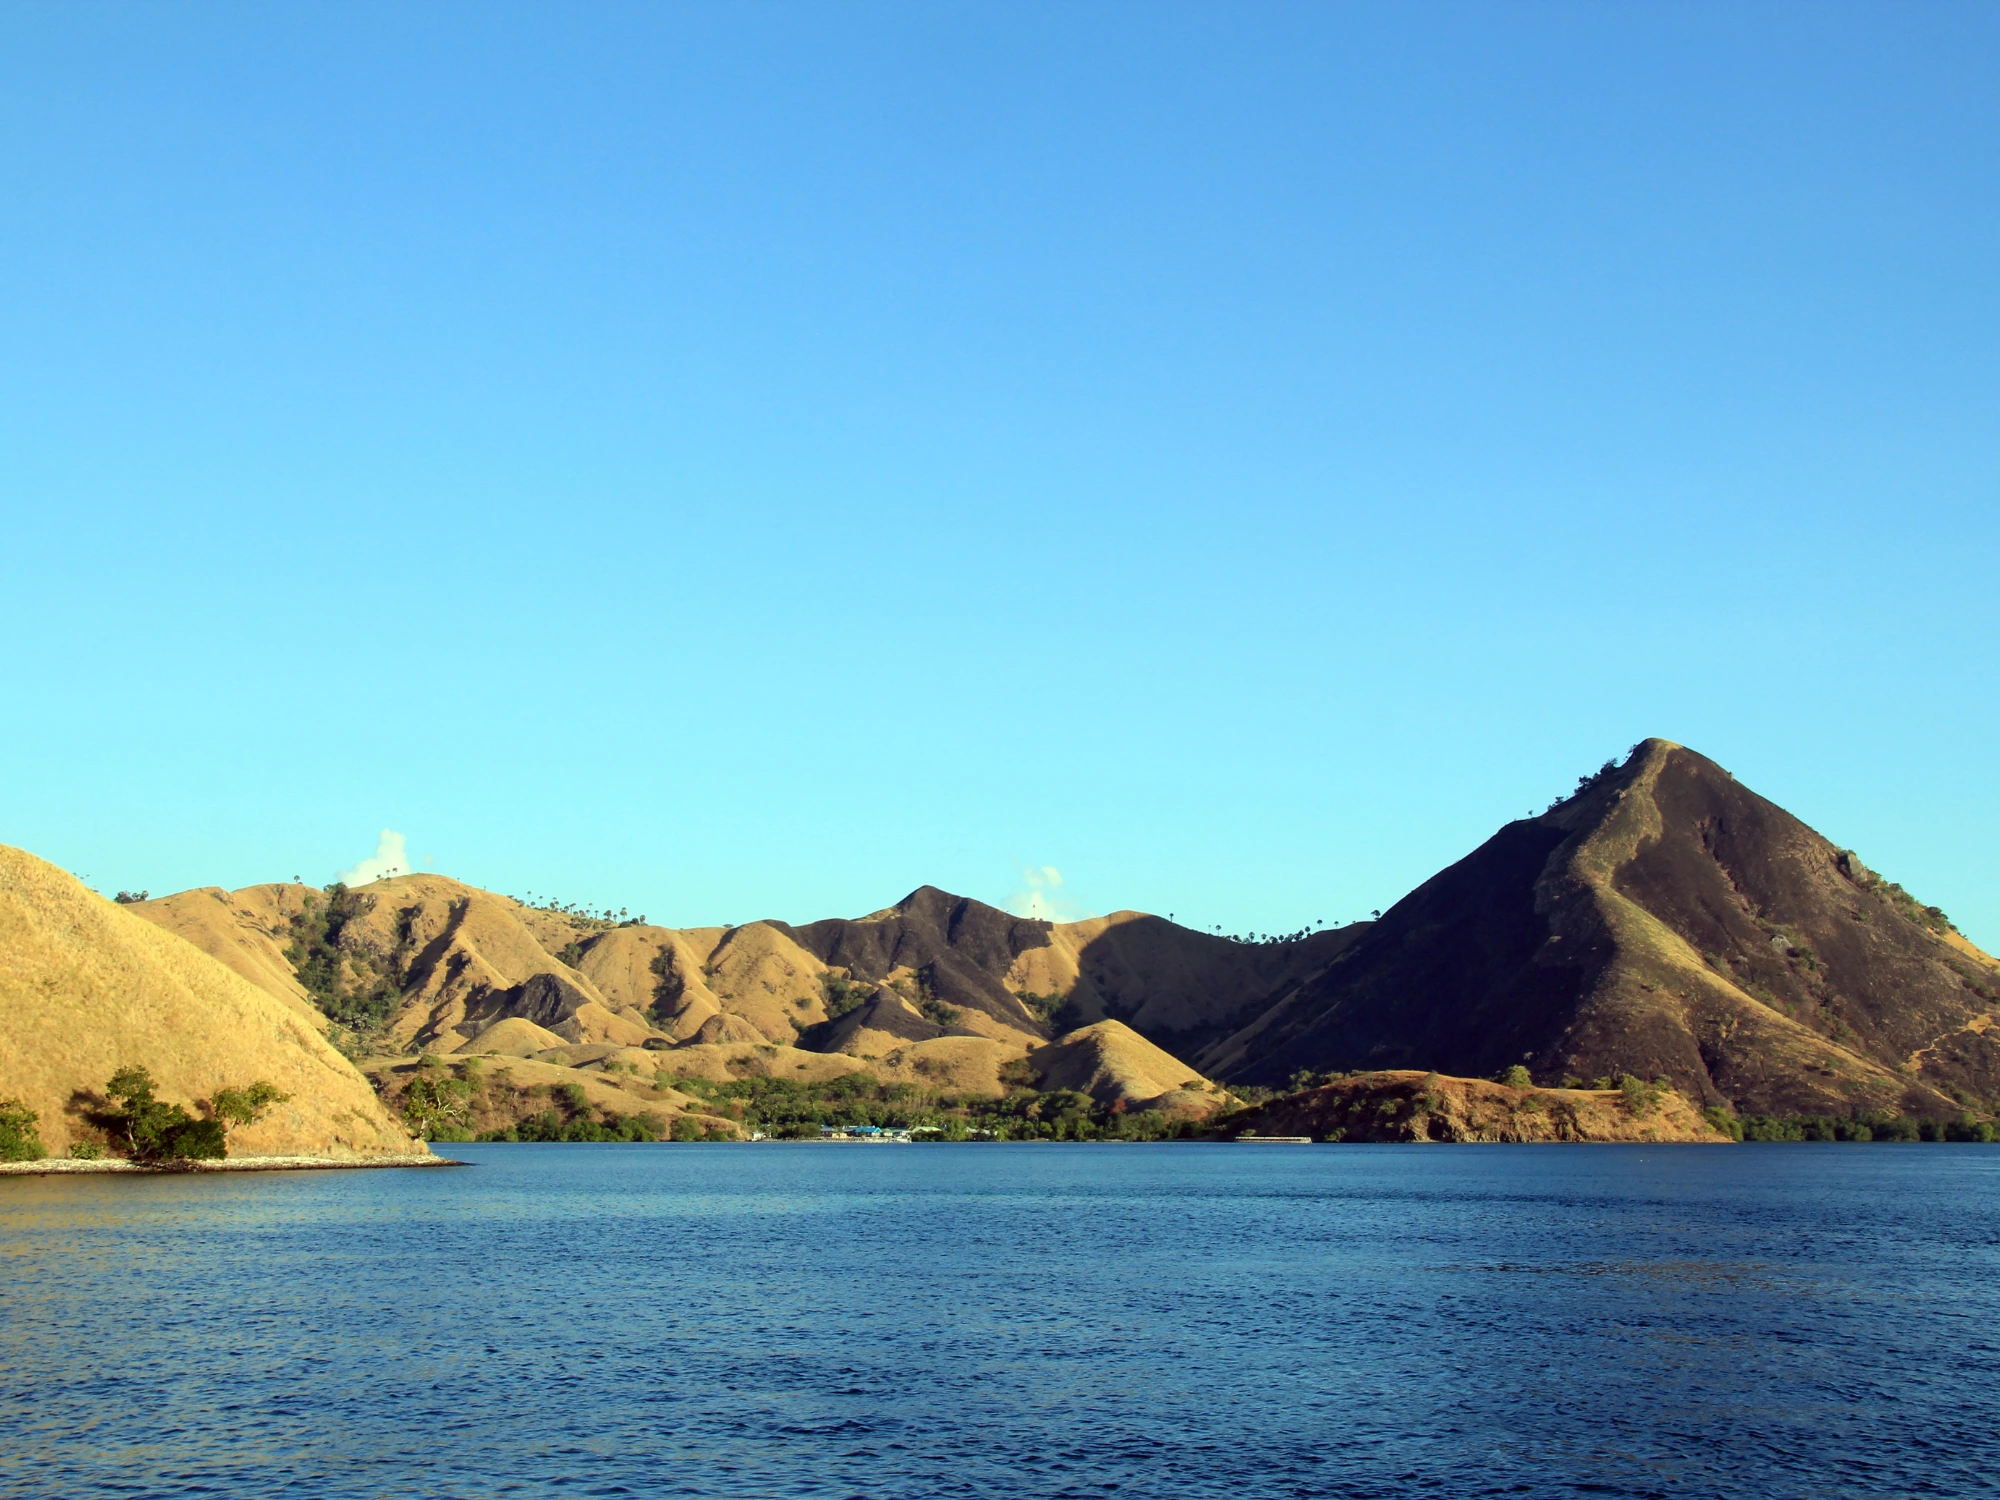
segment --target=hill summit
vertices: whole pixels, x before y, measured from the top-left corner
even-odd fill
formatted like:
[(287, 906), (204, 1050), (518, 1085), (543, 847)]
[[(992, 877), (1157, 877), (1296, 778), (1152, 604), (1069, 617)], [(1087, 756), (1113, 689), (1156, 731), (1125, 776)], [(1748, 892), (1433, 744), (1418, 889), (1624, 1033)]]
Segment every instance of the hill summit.
[(1236, 1082), (1281, 1083), (1299, 1072), (1416, 1067), (1480, 1077), (1523, 1063), (1541, 1084), (1624, 1075), (1667, 1078), (1688, 1097), (1757, 1112), (1821, 1114), (1872, 1108), (1939, 1116), (2000, 1095), (2000, 1039), (1988, 1035), (2000, 997), (2000, 966), (1906, 894), (1705, 757), (1667, 740), (1645, 740), (1622, 766), (1609, 765), (1542, 816), (1509, 823), (1483, 845), (1406, 896), (1326, 968), (1240, 1031), (1191, 1060), (1209, 1074)]

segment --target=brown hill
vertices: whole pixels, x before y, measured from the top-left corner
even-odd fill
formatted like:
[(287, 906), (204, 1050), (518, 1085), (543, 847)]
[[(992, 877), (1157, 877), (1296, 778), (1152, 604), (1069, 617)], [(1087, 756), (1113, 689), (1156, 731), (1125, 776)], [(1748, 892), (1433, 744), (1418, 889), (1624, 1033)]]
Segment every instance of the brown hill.
[[(581, 1046), (693, 1047), (754, 1043), (847, 1055), (867, 1064), (918, 1043), (976, 1037), (998, 1045), (1000, 1061), (1021, 1056), (1064, 1027), (1123, 1018), (1177, 1046), (1227, 1031), (1286, 992), (1352, 940), (1353, 928), (1292, 944), (1245, 944), (1130, 912), (1070, 925), (1033, 921), (927, 887), (866, 918), (678, 930), (601, 921), (529, 905), (442, 877), (400, 876), (332, 895), (292, 885), (191, 891), (134, 906), (133, 911), (183, 935), (283, 1000), (313, 1002), (372, 1035), (388, 1055), (493, 1051), (522, 1056), (529, 1037), (554, 1036), (546, 1052)], [(988, 1072), (988, 1050), (974, 1048), (976, 1075)]]
[(1608, 767), (1543, 816), (1509, 824), (1478, 850), (1421, 886), (1291, 997), (1194, 1059), (1215, 1077), (1274, 1085), (1300, 1071), (1413, 1066), (1476, 1076), (1524, 1062), (1542, 1084), (1627, 1074), (1668, 1078), (1690, 1098), (1756, 1112), (1832, 1114), (1875, 1108), (1940, 1117), (2000, 1097), (2000, 1040), (1987, 1036), (2000, 994), (2000, 966), (1846, 853), (1700, 755), (1663, 740), (1645, 741), (1623, 767)]
[(1718, 1144), (1729, 1140), (1705, 1119), (1691, 1101), (1671, 1090), (1651, 1088), (1607, 1091), (1517, 1088), (1487, 1081), (1406, 1070), (1352, 1076), (1230, 1115), (1216, 1124), (1231, 1135), (1308, 1136), (1321, 1141), (1509, 1143), (1592, 1142), (1680, 1142)]
[(139, 904), (132, 911), (185, 937), (281, 999), (302, 997), (350, 1024), (377, 1025), (391, 1050), (454, 1052), (500, 1021), (519, 1018), (557, 1034), (567, 1043), (641, 1044), (649, 1037), (672, 1040), (645, 1011), (652, 997), (601, 988), (581, 967), (581, 939), (597, 936), (596, 926), (556, 916), (445, 877), (416, 874), (378, 881), (361, 890), (328, 893), (293, 885), (265, 885), (232, 892), (195, 890)]
[(931, 1005), (961, 1012), (953, 1025), (1031, 1045), (1064, 1030), (1106, 1019), (1120, 1020), (1161, 1046), (1183, 1054), (1246, 1023), (1327, 964), (1366, 929), (1364, 925), (1314, 933), (1293, 941), (1244, 942), (1195, 931), (1159, 917), (1128, 911), (1063, 925), (1019, 916), (926, 885), (891, 907), (857, 920), (835, 919), (793, 928), (772, 922), (830, 971), (870, 984), (897, 983)]
[(296, 998), (273, 995), (175, 935), (89, 892), (71, 876), (22, 850), (0, 847), (0, 1097), (18, 1097), (40, 1114), (39, 1134), (51, 1153), (65, 1154), (72, 1142), (98, 1138), (87, 1122), (93, 1095), (121, 1066), (142, 1065), (156, 1077), (161, 1099), (193, 1107), (220, 1089), (266, 1080), (290, 1097), (258, 1122), (230, 1133), (232, 1156), (370, 1157), (429, 1154), (383, 1107), (361, 1074), (325, 1041)]
[[(436, 875), (383, 879), (356, 891), (319, 892), (292, 885), (191, 891), (134, 906), (131, 912), (185, 935), (291, 1005), (306, 996), (382, 1053), (368, 1068), (392, 1099), (413, 1054), (510, 1056), (566, 1071), (553, 1081), (584, 1085), (609, 1066), (612, 1053), (651, 1051), (654, 1070), (721, 1081), (749, 1076), (832, 1077), (859, 1070), (884, 1080), (999, 1094), (998, 1068), (1043, 1039), (1043, 1027), (1020, 1002), (987, 980), (976, 985), (975, 1005), (948, 1005), (938, 993), (966, 999), (964, 969), (951, 952), (955, 940), (1001, 914), (970, 902), (954, 933), (929, 930), (924, 892), (906, 902), (919, 913), (905, 928), (895, 910), (853, 923), (818, 924), (813, 938), (846, 963), (828, 964), (781, 923), (679, 930), (603, 921), (533, 906)], [(671, 1117), (686, 1101), (646, 1093), (649, 1105)], [(978, 1008), (998, 993), (1000, 1017)]]
[(946, 1025), (939, 1017), (949, 1011), (959, 1012), (955, 1022), (982, 1034), (1010, 1036), (1025, 1045), (1046, 1035), (1043, 1019), (1004, 982), (1021, 952), (1048, 944), (1048, 923), (1013, 916), (985, 904), (925, 886), (892, 907), (860, 919), (829, 919), (794, 928), (772, 923), (825, 967), (869, 986), (890, 985), (907, 989), (920, 1010), (929, 1009), (934, 1025)]
[(1073, 1031), (1027, 1055), (1028, 1064), (1042, 1090), (1071, 1090), (1089, 1095), (1099, 1105), (1121, 1105), (1132, 1111), (1153, 1109), (1178, 1114), (1206, 1115), (1229, 1103), (1229, 1097), (1208, 1080), (1118, 1020), (1105, 1020)]

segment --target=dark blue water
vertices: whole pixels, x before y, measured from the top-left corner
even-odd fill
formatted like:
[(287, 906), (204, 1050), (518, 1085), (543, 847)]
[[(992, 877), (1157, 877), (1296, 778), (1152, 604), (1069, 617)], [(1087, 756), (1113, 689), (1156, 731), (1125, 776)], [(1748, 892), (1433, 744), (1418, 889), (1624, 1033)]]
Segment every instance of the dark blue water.
[(1933, 1145), (1721, 1148), (1084, 1146), (853, 1147), (761, 1146), (455, 1146), (472, 1170), (0, 1181), (0, 1493), (36, 1496), (1153, 1496), (1164, 1497), (1484, 1495), (1901, 1496), (1988, 1493), (2000, 1482), (2000, 1149)]

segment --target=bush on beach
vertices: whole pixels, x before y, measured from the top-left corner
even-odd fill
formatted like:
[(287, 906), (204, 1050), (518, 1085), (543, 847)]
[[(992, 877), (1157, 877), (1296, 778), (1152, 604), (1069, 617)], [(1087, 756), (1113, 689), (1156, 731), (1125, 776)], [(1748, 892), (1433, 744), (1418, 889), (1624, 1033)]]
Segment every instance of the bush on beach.
[(0, 1161), (30, 1161), (43, 1159), (47, 1154), (36, 1129), (39, 1115), (16, 1099), (0, 1099)]

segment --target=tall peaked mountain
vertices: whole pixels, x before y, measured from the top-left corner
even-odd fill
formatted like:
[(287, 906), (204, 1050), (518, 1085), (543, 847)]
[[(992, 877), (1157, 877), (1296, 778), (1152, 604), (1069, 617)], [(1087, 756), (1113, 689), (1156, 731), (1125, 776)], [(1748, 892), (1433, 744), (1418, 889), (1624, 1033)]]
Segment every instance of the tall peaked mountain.
[(2000, 1001), (2000, 965), (1860, 862), (1693, 750), (1654, 738), (1541, 816), (1515, 822), (1402, 900), (1320, 972), (1252, 1022), (1189, 1059), (1213, 1077), (1271, 1085), (1306, 1071), (1417, 1067), (1476, 1077), (1523, 1062), (1542, 1083), (1620, 1075), (1665, 1076), (1689, 1096), (1757, 1112), (1840, 1113), (1867, 1108), (1937, 1116), (2000, 1096), (2000, 1037), (1989, 1033)]

